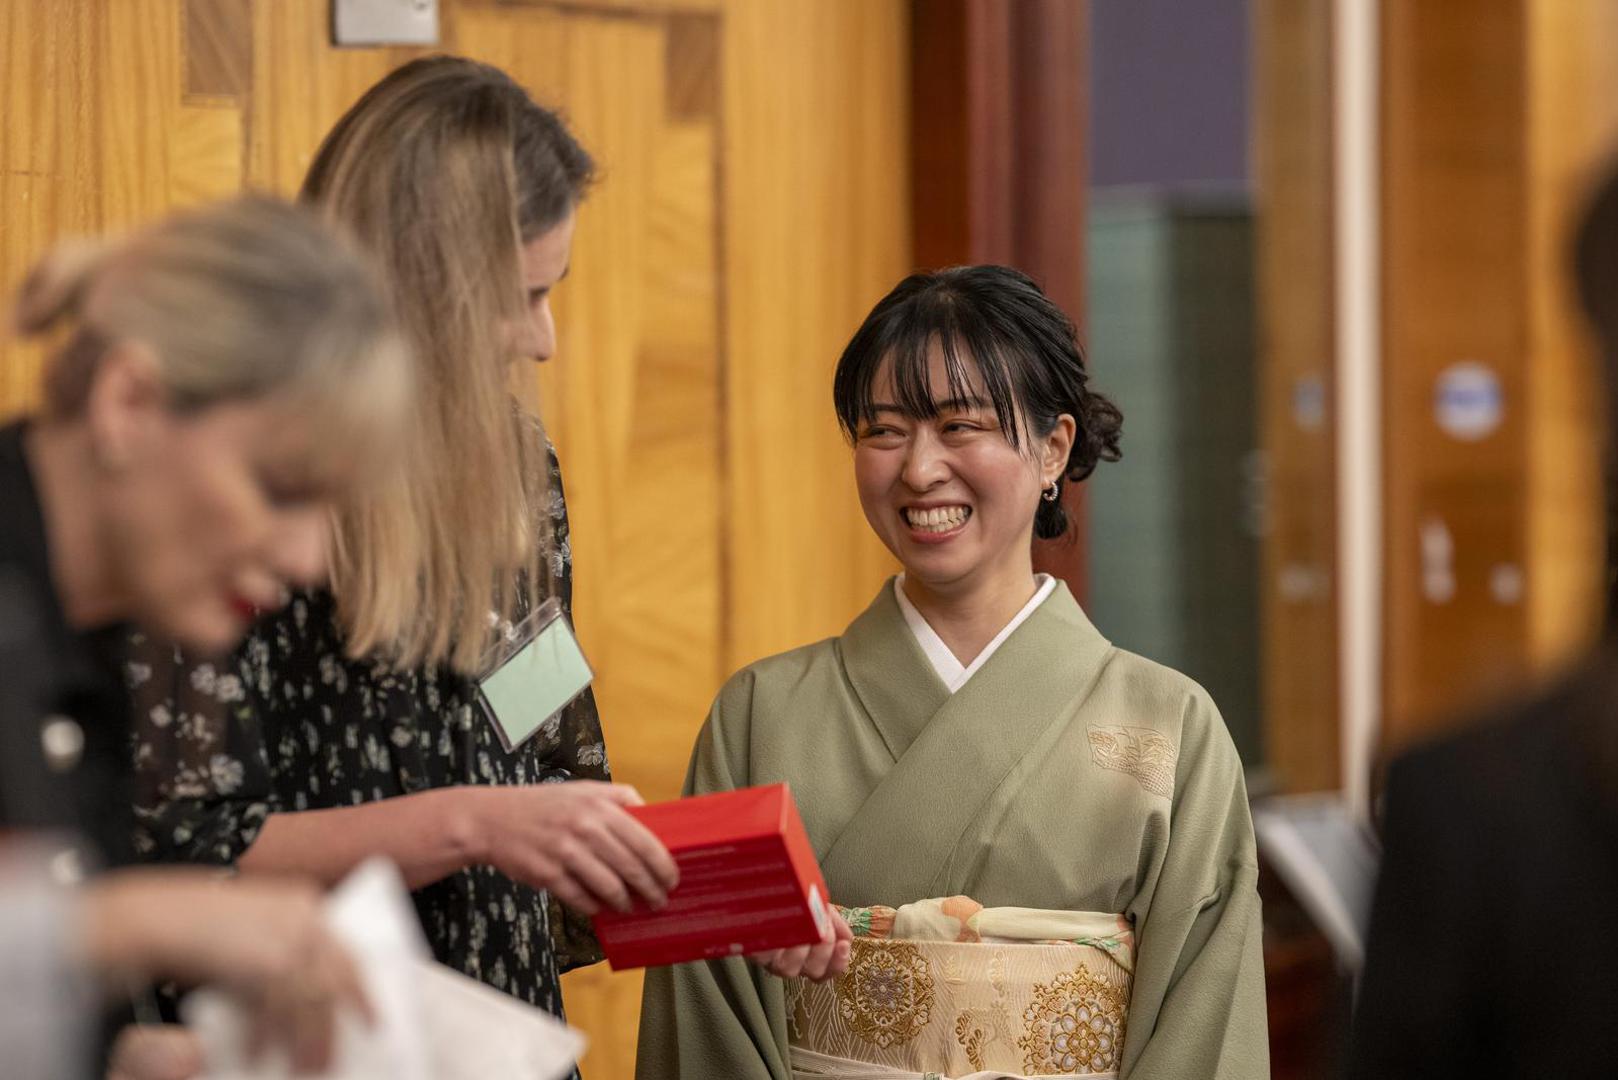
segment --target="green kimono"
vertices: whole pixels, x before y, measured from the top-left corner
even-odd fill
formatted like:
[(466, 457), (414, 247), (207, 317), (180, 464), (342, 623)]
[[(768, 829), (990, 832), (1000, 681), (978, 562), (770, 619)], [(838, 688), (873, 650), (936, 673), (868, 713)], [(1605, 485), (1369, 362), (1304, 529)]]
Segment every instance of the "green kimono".
[[(1171, 670), (1114, 647), (1094, 628), (1064, 586), (1058, 587), (955, 694), (948, 693), (903, 618), (890, 583), (840, 637), (769, 658), (738, 672), (720, 692), (696, 746), (685, 786), (687, 795), (786, 780), (791, 785), (834, 901), (846, 906), (897, 905), (922, 898), (965, 894), (986, 905), (1123, 913), (1134, 923), (1138, 950), (1120, 1073), (1124, 1080), (1245, 1080), (1269, 1075), (1255, 846), (1240, 761), (1216, 708), (1199, 685)], [(791, 1077), (783, 983), (739, 958), (648, 971), (636, 1075), (643, 1080)]]

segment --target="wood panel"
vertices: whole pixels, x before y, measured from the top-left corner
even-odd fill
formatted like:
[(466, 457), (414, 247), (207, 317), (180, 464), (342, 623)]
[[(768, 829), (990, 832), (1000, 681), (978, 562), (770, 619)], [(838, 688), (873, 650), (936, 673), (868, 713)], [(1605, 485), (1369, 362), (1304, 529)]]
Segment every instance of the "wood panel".
[[(98, 231), (101, 223), (96, 197), (102, 158), (93, 130), (99, 118), (95, 109), (98, 86), (94, 0), (81, 0), (51, 6), (17, 3), (6, 4), (0, 21), (0, 91), (6, 104), (5, 123), (0, 126), (0, 280), (8, 303), (6, 324), (9, 328), (9, 299), (36, 258), (58, 237)], [(0, 354), (0, 416), (37, 403), (40, 348), (8, 342)]]
[[(1609, 5), (1551, 5), (1520, 1), (1473, 9), (1450, 5), (1385, 5), (1384, 195), (1388, 596), (1385, 749), (1443, 730), (1496, 698), (1556, 671), (1594, 641), (1602, 607), (1598, 408), (1591, 352), (1574, 309), (1568, 272), (1570, 231), (1592, 166), (1605, 158), (1618, 124), (1618, 62), (1613, 51), (1618, 15)], [(1480, 440), (1452, 438), (1434, 420), (1439, 373), (1459, 361), (1478, 362), (1498, 375), (1504, 411), (1498, 428)], [(1445, 537), (1453, 560), (1452, 586), (1429, 573)]]
[[(0, 246), (0, 284), (8, 297), (35, 260), (57, 238), (127, 229), (172, 208), (200, 201), (241, 188), (242, 116), (228, 100), (193, 106), (183, 100), (182, 8), (178, 0), (72, 0), (50, 5), (9, 2), (0, 7), (0, 76), (5, 91), (6, 123), (0, 137), (0, 205), (4, 205), (4, 244)], [(0, 357), (0, 415), (16, 411), (37, 401), (38, 350), (12, 343)]]
[[(838, 632), (868, 600), (892, 563), (864, 524), (830, 402), (830, 370), (860, 318), (910, 266), (905, 161), (908, 9), (901, 0), (810, 7), (785, 0), (443, 0), (443, 48), (494, 62), (565, 113), (602, 166), (603, 180), (582, 209), (570, 279), (557, 295), (560, 353), (523, 392), (541, 406), (564, 461), (573, 518), (579, 631), (598, 670), (597, 686), (616, 774), (656, 798), (677, 792), (691, 742), (724, 675), (749, 660)], [(9, 113), (0, 141), (0, 285), (9, 295), (34, 257), (58, 237), (136, 224), (180, 205), (252, 186), (292, 195), (325, 131), (368, 86), (422, 49), (338, 49), (330, 46), (328, 0), (67, 0), (49, 5), (0, 0), (0, 80)], [(570, 1014), (594, 1042), (585, 1067), (597, 1079), (631, 1076), (640, 979), (599, 968), (565, 979)], [(0, 348), (0, 414), (37, 401), (37, 350)]]
[(1266, 490), (1262, 566), (1263, 686), (1266, 762), (1282, 790), (1334, 790), (1340, 783), (1337, 653), (1335, 446), (1333, 394), (1335, 362), (1331, 58), (1331, 4), (1326, 0), (1261, 0), (1253, 9), (1255, 52), (1255, 172), (1258, 203), (1256, 261), (1258, 282), (1261, 407)]
[(1597, 353), (1578, 312), (1570, 269), (1572, 234), (1596, 169), (1607, 166), (1618, 147), (1618, 7), (1611, 4), (1535, 4), (1527, 7), (1527, 49), (1532, 88), (1528, 103), (1528, 316), (1533, 372), (1528, 399), (1528, 601), (1529, 662), (1537, 678), (1551, 675), (1595, 641), (1603, 617), (1605, 544), (1600, 447), (1604, 422)]
[[(329, 6), (321, 0), (258, 1), (253, 3), (252, 86), (246, 173), (255, 184), (290, 197), (296, 193), (325, 132), (363, 92), (396, 66), (429, 50), (377, 48), (331, 48)], [(444, 28), (452, 33), (457, 6), (444, 5)], [(446, 32), (446, 47), (453, 44)]]
[[(1384, 753), (1447, 727), (1498, 695), (1554, 672), (1593, 641), (1602, 606), (1598, 405), (1589, 346), (1574, 309), (1568, 274), (1569, 231), (1595, 163), (1604, 160), (1618, 131), (1618, 10), (1607, 4), (1560, 5), (1522, 1), (1478, 7), (1447, 4), (1382, 4), (1382, 249), (1385, 541)], [(1333, 566), (1329, 395), (1322, 395), (1320, 439), (1295, 431), (1302, 379), (1331, 386), (1329, 4), (1264, 2), (1254, 9), (1259, 65), (1257, 171), (1263, 204), (1261, 246), (1270, 541), (1266, 555), (1267, 696), (1272, 763), (1284, 787), (1336, 786), (1337, 737), (1332, 578), (1311, 568)], [(1441, 372), (1463, 360), (1481, 363), (1499, 377), (1502, 423), (1481, 440), (1447, 436), (1435, 420)]]
[[(1384, 744), (1390, 748), (1448, 722), (1450, 717), (1523, 679), (1527, 670), (1527, 618), (1522, 602), (1500, 603), (1490, 592), (1490, 574), (1499, 566), (1524, 567), (1527, 352), (1525, 102), (1528, 89), (1522, 3), (1502, 3), (1483, 11), (1452, 5), (1384, 5), (1383, 201), (1384, 413), (1387, 597)], [(1434, 419), (1440, 373), (1461, 362), (1479, 363), (1497, 376), (1504, 408), (1498, 426), (1485, 437), (1464, 440), (1445, 434)]]
[(224, 98), (240, 105), (250, 89), (253, 39), (251, 0), (186, 0), (184, 30), (185, 92), (189, 100)]
[(728, 609), (731, 613), (727, 668), (840, 631), (869, 600), (893, 563), (873, 537), (858, 507), (849, 452), (840, 439), (831, 405), (831, 374), (842, 349), (864, 315), (910, 269), (906, 147), (907, 17), (902, 3), (802, 4), (787, 0), (737, 0), (726, 8), (723, 65), (723, 208), (726, 327)]

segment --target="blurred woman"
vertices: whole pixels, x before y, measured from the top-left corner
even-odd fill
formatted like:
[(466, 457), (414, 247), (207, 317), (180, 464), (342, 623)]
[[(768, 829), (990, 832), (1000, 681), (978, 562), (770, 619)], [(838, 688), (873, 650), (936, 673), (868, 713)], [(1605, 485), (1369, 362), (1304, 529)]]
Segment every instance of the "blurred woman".
[(62, 248), (42, 262), (22, 288), (14, 320), (25, 337), (61, 330), (45, 370), (44, 410), (0, 429), (0, 644), (6, 687), (0, 712), (0, 860), (17, 868), (0, 895), (0, 967), (20, 965), (43, 1003), (57, 982), (163, 975), (237, 985), (292, 1045), (299, 1064), (319, 1065), (329, 1054), (332, 1013), (340, 1000), (360, 1001), (352, 965), (321, 927), (317, 897), (307, 886), (227, 884), (188, 870), (116, 870), (77, 884), (91, 858), (64, 844), (34, 873), (22, 856), (50, 830), (77, 830), (97, 841), (98, 857), (117, 865), (128, 849), (129, 701), (119, 667), (124, 626), (134, 621), (196, 649), (226, 649), (240, 639), (258, 610), (277, 607), (288, 588), (320, 580), (326, 568), (325, 523), (335, 502), (375, 476), (396, 451), (410, 399), (410, 371), (386, 301), (365, 263), (311, 214), (272, 200), (247, 198), (174, 217), (118, 244)]
[[(1554, 684), (1491, 710), (1466, 729), (1404, 752), (1390, 764), (1383, 802), (1382, 857), (1359, 989), (1348, 1075), (1353, 1080), (1446, 1080), (1484, 1075), (1510, 1080), (1607, 1077), (1618, 1060), (1618, 1033), (1609, 1011), (1618, 995), (1618, 714), (1618, 626), (1610, 609), (1606, 635), (1596, 648)], [(1599, 391), (1604, 403), (1608, 500), (1618, 487), (1618, 168), (1610, 161), (1596, 180), (1571, 252), (1578, 299), (1595, 335)], [(1608, 501), (1609, 524), (1618, 504)]]

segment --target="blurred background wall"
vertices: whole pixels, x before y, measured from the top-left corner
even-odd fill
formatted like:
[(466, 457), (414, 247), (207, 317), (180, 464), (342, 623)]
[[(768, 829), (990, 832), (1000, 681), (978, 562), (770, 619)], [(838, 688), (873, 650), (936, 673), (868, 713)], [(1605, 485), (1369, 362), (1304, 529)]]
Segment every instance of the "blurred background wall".
[[(1083, 527), (1036, 557), (1071, 583), (1106, 634), (1203, 681), (1223, 708), (1256, 792), (1342, 791), (1369, 812), (1378, 760), (1561, 668), (1595, 637), (1605, 576), (1595, 385), (1565, 272), (1568, 233), (1588, 179), (1618, 133), (1618, 0), (1360, 1), (1356, 0), (442, 0), (441, 48), (494, 62), (567, 115), (604, 170), (582, 212), (571, 277), (557, 296), (561, 354), (521, 388), (543, 412), (565, 462), (577, 563), (576, 622), (592, 660), (616, 773), (654, 800), (677, 792), (691, 741), (722, 678), (754, 658), (840, 631), (892, 566), (861, 520), (829, 402), (829, 375), (842, 344), (874, 301), (912, 267), (1001, 260), (1029, 270), (1079, 322), (1098, 383), (1123, 405), (1125, 459), (1068, 499)], [(7, 293), (54, 239), (135, 225), (172, 208), (252, 186), (292, 194), (325, 129), (374, 80), (421, 49), (333, 47), (327, 0), (0, 0), (0, 285)], [(1272, 1004), (1279, 1077), (1320, 1068), (1332, 960), (1273, 903)], [(640, 979), (593, 969), (566, 980), (571, 1017), (591, 1034), (590, 1076), (630, 1076)], [(36, 401), (37, 353), (0, 343), (0, 415)]]

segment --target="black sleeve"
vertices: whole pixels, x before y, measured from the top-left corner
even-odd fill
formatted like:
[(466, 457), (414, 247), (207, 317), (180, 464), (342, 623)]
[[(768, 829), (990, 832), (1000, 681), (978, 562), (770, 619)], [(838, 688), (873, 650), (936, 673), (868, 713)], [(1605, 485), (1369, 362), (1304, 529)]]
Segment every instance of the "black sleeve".
[(1392, 765), (1386, 792), (1384, 854), (1374, 902), (1365, 966), (1358, 994), (1349, 1076), (1355, 1080), (1391, 1080), (1402, 1077), (1438, 1078), (1487, 1075), (1480, 1049), (1486, 1042), (1481, 1026), (1486, 978), (1480, 963), (1490, 954), (1486, 937), (1486, 889), (1480, 888), (1488, 819), (1480, 817), (1476, 781), (1463, 766), (1436, 750)]

